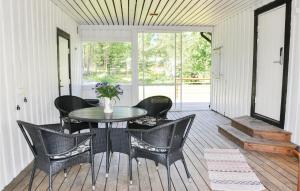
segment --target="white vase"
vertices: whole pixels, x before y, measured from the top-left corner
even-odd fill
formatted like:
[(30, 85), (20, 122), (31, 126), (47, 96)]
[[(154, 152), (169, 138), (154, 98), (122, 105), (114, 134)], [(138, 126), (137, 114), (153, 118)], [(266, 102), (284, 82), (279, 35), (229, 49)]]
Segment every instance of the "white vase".
[(110, 99), (106, 97), (104, 97), (104, 113), (112, 113), (113, 111), (113, 107), (111, 99)]

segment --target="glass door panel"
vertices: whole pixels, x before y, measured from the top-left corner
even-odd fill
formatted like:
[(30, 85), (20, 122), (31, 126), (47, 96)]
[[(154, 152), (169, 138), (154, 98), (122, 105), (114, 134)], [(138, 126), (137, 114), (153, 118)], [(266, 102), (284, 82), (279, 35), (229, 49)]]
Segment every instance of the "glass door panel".
[(182, 104), (182, 110), (202, 110), (209, 109), (210, 97), (210, 79), (211, 57), (211, 45), (208, 41), (203, 38), (199, 32), (181, 32), (182, 42)]
[(139, 100), (152, 96), (157, 95), (163, 95), (171, 98), (174, 104), (175, 102), (175, 58), (175, 37), (174, 33), (140, 33), (139, 36)]
[(174, 33), (175, 37), (175, 76), (175, 95), (174, 110), (182, 110), (182, 71), (182, 33)]
[(180, 32), (178, 33), (139, 33), (138, 39), (139, 49), (139, 100), (155, 95), (164, 95), (170, 97), (173, 102), (172, 110), (200, 110), (209, 108), (210, 96), (210, 77), (211, 55), (211, 44), (202, 38), (199, 32)]

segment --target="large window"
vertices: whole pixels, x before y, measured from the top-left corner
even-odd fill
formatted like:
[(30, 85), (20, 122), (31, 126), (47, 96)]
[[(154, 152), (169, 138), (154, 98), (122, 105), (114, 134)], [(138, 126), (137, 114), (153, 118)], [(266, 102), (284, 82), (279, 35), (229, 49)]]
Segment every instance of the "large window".
[(207, 109), (210, 101), (210, 79), (211, 57), (211, 44), (201, 36), (200, 32), (179, 32), (177, 33), (139, 33), (138, 39), (139, 51), (139, 61), (138, 65), (139, 69), (139, 98), (140, 100), (153, 95), (164, 95), (170, 97), (174, 103), (173, 108), (177, 110), (186, 109)]
[(98, 42), (87, 42), (83, 44), (83, 78), (85, 82), (97, 82), (106, 81), (112, 83), (127, 84), (131, 83), (132, 74), (131, 65), (131, 43), (127, 42), (100, 43)]

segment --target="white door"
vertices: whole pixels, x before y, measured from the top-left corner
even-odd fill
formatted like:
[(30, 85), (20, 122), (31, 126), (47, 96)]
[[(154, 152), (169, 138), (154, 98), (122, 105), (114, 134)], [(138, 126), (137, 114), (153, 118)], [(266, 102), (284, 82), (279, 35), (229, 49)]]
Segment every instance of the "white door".
[(70, 95), (70, 83), (69, 66), (69, 53), (68, 42), (69, 40), (60, 36), (58, 37), (59, 45), (59, 81), (60, 95)]
[(286, 7), (284, 4), (283, 6), (273, 9), (267, 12), (263, 13), (258, 16), (258, 26), (257, 49), (257, 67), (256, 86), (255, 109), (255, 113), (275, 120), (280, 121), (281, 102), (282, 92), (283, 66), (284, 51), (285, 21)]

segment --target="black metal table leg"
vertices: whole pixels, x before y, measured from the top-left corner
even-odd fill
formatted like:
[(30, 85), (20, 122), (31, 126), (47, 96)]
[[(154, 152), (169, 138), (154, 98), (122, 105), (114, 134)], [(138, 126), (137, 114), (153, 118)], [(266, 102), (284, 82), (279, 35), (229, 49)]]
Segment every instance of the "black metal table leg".
[(105, 123), (106, 133), (106, 178), (108, 177), (109, 169), (110, 163), (109, 165), (110, 153), (110, 147), (109, 142), (110, 144), (109, 140), (110, 142), (110, 132), (111, 124), (109, 123)]

